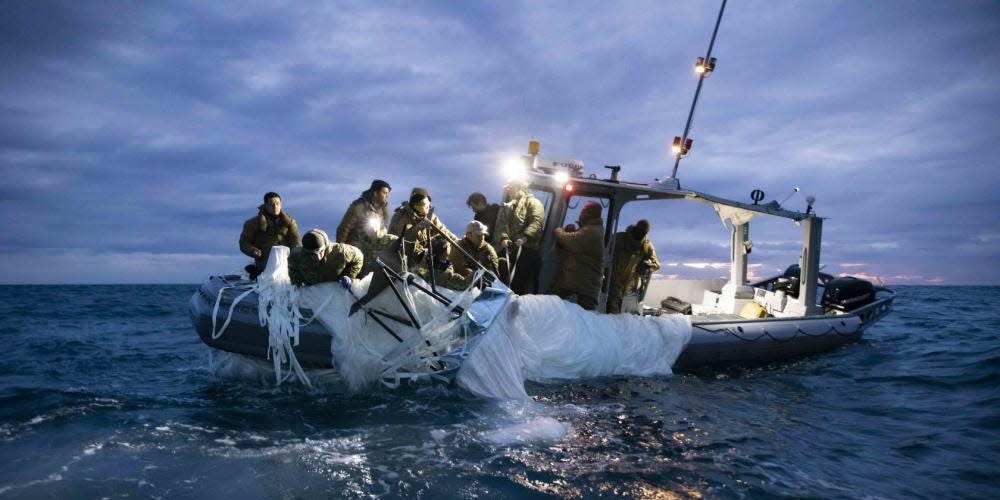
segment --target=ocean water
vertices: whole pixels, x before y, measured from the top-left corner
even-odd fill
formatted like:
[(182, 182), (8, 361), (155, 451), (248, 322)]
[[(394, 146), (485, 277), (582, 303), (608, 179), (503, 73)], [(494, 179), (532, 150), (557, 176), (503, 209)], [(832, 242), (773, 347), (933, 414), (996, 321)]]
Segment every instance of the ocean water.
[(294, 385), (275, 388), (268, 374), (224, 356), (211, 357), (189, 323), (186, 304), (197, 285), (185, 286), (0, 286), (0, 498), (324, 498), (328, 497), (509, 498), (556, 497), (749, 498), (794, 497), (851, 498), (1000, 498), (997, 458), (1000, 454), (1000, 287), (900, 287), (894, 313), (867, 331), (863, 341), (824, 355), (767, 367), (650, 378), (602, 378), (547, 385), (529, 384), (530, 402), (500, 403), (476, 399), (454, 387), (427, 385), (355, 395), (328, 384), (313, 392)]

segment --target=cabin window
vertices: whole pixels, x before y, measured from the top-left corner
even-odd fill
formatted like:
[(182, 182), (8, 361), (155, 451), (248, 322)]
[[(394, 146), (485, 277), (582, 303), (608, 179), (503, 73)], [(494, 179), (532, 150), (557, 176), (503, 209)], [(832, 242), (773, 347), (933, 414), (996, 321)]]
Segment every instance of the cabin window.
[(616, 231), (620, 235), (642, 218), (650, 222), (650, 230), (647, 237), (654, 247), (662, 267), (656, 274), (661, 278), (676, 279), (714, 279), (728, 277), (730, 255), (729, 230), (721, 224), (718, 216), (710, 205), (679, 200), (642, 200), (624, 204), (619, 214)]
[(607, 198), (588, 196), (572, 196), (567, 199), (567, 207), (566, 214), (563, 220), (563, 226), (570, 224), (579, 225), (578, 220), (582, 209), (589, 201), (597, 202), (601, 207), (601, 218), (606, 223), (608, 213), (609, 199)]
[(552, 201), (554, 197), (552, 192), (536, 188), (529, 188), (528, 191), (543, 204), (545, 217), (543, 220), (543, 226), (544, 228), (544, 223), (548, 216), (551, 210)]

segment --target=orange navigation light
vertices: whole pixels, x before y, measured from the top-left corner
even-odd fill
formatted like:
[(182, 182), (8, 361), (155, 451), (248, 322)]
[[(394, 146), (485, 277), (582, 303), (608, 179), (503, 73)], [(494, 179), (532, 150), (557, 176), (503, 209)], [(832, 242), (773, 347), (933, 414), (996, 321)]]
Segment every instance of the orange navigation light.
[(539, 154), (540, 150), (540, 142), (536, 140), (530, 140), (528, 146), (528, 155), (535, 155)]

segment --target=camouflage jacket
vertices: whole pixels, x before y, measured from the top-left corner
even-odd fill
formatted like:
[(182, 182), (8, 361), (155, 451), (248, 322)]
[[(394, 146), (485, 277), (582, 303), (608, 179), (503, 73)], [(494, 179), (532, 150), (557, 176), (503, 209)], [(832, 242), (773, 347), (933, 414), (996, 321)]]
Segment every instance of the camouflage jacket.
[(390, 247), (398, 238), (397, 236), (380, 231), (378, 235), (372, 235), (366, 232), (359, 242), (357, 247), (363, 252), (364, 261), (363, 266), (359, 274), (362, 277), (373, 271), (376, 267), (375, 263), (376, 259), (382, 251)]
[(504, 239), (515, 240), (523, 237), (526, 241), (526, 246), (533, 249), (537, 249), (541, 243), (544, 214), (544, 208), (541, 202), (530, 193), (525, 191), (518, 200), (502, 205), (497, 221), (496, 233), (492, 241), (497, 244)]
[[(389, 233), (395, 235), (403, 237), (409, 246), (412, 242), (414, 247), (412, 253), (419, 255), (429, 246), (428, 232), (430, 238), (437, 236), (439, 232), (432, 229), (417, 229), (416, 225), (425, 218), (415, 213), (408, 202), (404, 202), (396, 209), (389, 226)], [(435, 214), (431, 213), (428, 218), (433, 225), (453, 240), (458, 239), (440, 220)]]
[[(652, 243), (645, 236), (641, 241), (637, 241), (626, 231), (615, 234), (614, 257), (611, 274), (611, 284), (609, 288), (609, 295), (620, 297), (637, 289), (639, 280), (642, 274), (647, 271), (657, 272), (661, 266)], [(648, 260), (652, 262), (650, 266), (646, 266), (641, 263)]]
[(291, 282), (297, 286), (307, 286), (319, 283), (335, 281), (342, 276), (356, 278), (363, 265), (363, 256), (360, 250), (348, 244), (331, 243), (324, 248), (320, 259), (315, 259), (300, 247), (293, 250), (288, 257), (288, 271)]
[[(239, 245), (241, 252), (250, 257), (255, 258), (255, 262), (261, 269), (265, 266), (272, 247), (276, 245), (283, 245), (292, 248), (302, 245), (296, 221), (291, 215), (283, 211), (276, 217), (269, 216), (261, 204), (257, 216), (249, 218), (245, 222), (240, 236)], [(255, 248), (261, 251), (261, 257), (254, 257), (253, 252)]]
[[(471, 284), (471, 279), (466, 278), (455, 271), (454, 267), (449, 263), (445, 268), (438, 267), (434, 269), (434, 281), (436, 286), (443, 287), (453, 290), (459, 291), (463, 291)], [(422, 262), (416, 269), (415, 273), (429, 283), (431, 282), (431, 274), (426, 262)]]
[(336, 235), (336, 242), (350, 244), (355, 246), (362, 247), (366, 226), (373, 217), (380, 221), (380, 228), (386, 228), (389, 220), (389, 209), (387, 205), (376, 207), (371, 200), (371, 190), (365, 190), (360, 197), (351, 203), (337, 228)]
[(484, 240), (479, 248), (474, 248), (473, 243), (466, 238), (464, 238), (458, 241), (460, 247), (475, 260), (470, 260), (459, 248), (453, 247), (449, 257), (457, 273), (464, 275), (466, 270), (470, 271), (474, 274), (478, 269), (477, 262), (495, 275), (499, 276), (499, 260), (496, 252), (493, 247)]
[(599, 297), (603, 278), (604, 235), (603, 222), (600, 217), (586, 222), (575, 232), (568, 232), (561, 228), (555, 228), (555, 235), (562, 259), (560, 270), (556, 280), (555, 286), (562, 289), (595, 298)]

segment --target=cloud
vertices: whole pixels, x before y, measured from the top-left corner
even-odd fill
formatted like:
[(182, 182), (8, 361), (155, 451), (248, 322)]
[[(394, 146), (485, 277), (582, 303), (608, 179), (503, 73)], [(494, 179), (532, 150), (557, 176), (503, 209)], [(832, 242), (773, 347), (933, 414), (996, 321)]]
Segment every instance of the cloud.
[[(334, 228), (347, 205), (376, 176), (392, 183), (394, 204), (417, 184), (431, 189), (439, 216), (451, 227), (461, 227), (471, 217), (463, 202), (472, 190), (498, 199), (501, 180), (496, 170), (503, 156), (521, 153), (529, 139), (540, 139), (545, 157), (583, 159), (587, 173), (603, 174), (602, 165), (622, 164), (622, 178), (644, 183), (670, 174), (669, 139), (682, 133), (696, 81), (689, 68), (704, 51), (718, 8), (709, 4), (417, 4), (166, 3), (86, 4), (54, 1), (30, 7), (13, 3), (0, 9), (0, 56), (5, 63), (0, 93), (0, 209), (7, 217), (0, 250), (28, 269), (52, 264), (66, 281), (151, 279), (136, 262), (153, 263), (159, 254), (183, 271), (180, 281), (195, 282), (218, 272), (207, 265), (243, 261), (234, 244), (241, 222), (252, 215), (264, 191), (279, 191), (302, 227)], [(719, 68), (705, 81), (693, 127), (694, 149), (678, 170), (683, 186), (743, 201), (758, 187), (777, 200), (802, 187), (785, 205), (804, 210), (805, 195), (817, 196), (816, 211), (825, 218), (822, 260), (832, 268), (864, 261), (873, 275), (940, 278), (943, 283), (1000, 283), (997, 246), (1000, 172), (990, 162), (1000, 154), (995, 132), (1000, 54), (991, 49), (1000, 20), (996, 5), (880, 3), (874, 6), (729, 3), (715, 48)], [(663, 260), (693, 263), (726, 262), (729, 236), (709, 206), (642, 201), (624, 206), (623, 220), (652, 219), (652, 238)], [(754, 271), (781, 270), (799, 259), (801, 228), (758, 218), (751, 225)], [(0, 282), (26, 279), (16, 266), (5, 267)], [(36, 248), (61, 257), (53, 262), (30, 256)], [(68, 265), (88, 254), (93, 271)]]

